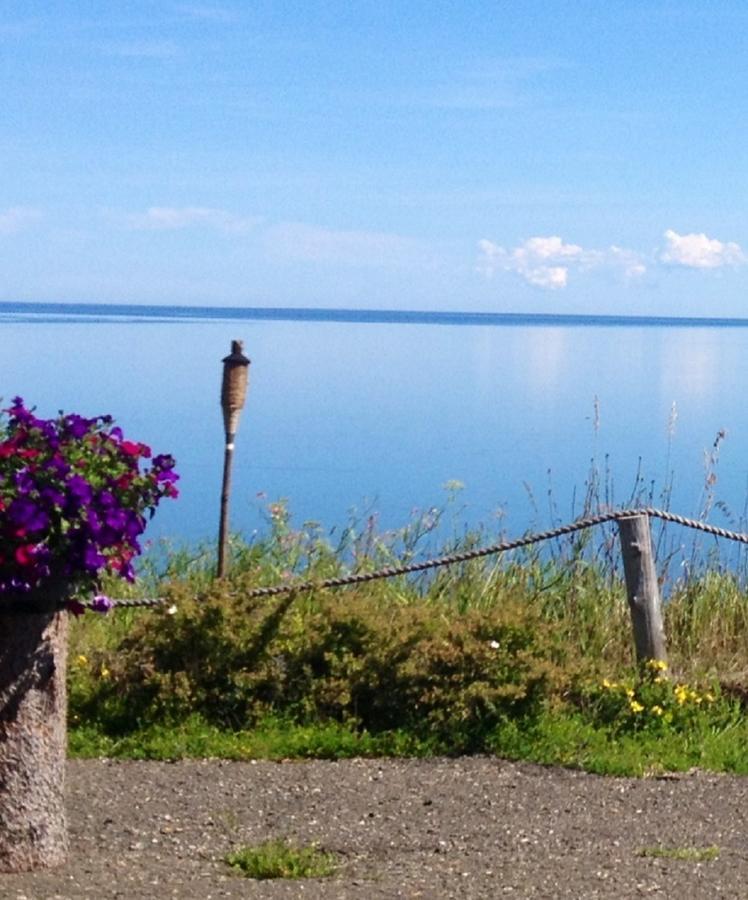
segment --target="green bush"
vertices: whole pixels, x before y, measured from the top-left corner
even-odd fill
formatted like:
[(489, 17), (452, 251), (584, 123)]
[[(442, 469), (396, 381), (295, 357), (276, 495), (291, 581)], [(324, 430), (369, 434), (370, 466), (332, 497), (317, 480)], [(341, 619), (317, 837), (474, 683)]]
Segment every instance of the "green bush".
[[(503, 718), (534, 716), (549, 699), (560, 696), (575, 670), (554, 630), (527, 607), (507, 599), (458, 613), (448, 602), (400, 603), (373, 593), (327, 593), (278, 599), (247, 600), (241, 583), (215, 583), (194, 600), (186, 585), (173, 584), (166, 599), (177, 607), (176, 613), (158, 612), (136, 619), (118, 647), (104, 651), (89, 664), (72, 693), (73, 714), (124, 730), (150, 723), (178, 721), (195, 714), (220, 727), (247, 729), (269, 716), (283, 716), (299, 723), (335, 721), (374, 733), (405, 728), (445, 750), (475, 750)], [(108, 673), (106, 678), (92, 677), (96, 671)]]

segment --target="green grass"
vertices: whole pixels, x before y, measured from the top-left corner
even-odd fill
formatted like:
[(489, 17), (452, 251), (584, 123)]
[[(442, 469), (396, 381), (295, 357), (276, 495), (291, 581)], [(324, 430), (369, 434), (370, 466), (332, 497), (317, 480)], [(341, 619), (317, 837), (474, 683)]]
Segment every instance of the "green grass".
[[(673, 683), (715, 701), (681, 704), (669, 686), (635, 679), (630, 623), (613, 526), (556, 541), (542, 557), (535, 549), (439, 570), (426, 577), (380, 581), (346, 591), (308, 594), (290, 600), (244, 600), (251, 587), (279, 582), (286, 575), (316, 579), (347, 572), (354, 549), (357, 569), (364, 570), (434, 552), (428, 543), (432, 521), (416, 520), (389, 536), (376, 534), (371, 521), (348, 524), (334, 544), (312, 523), (295, 530), (283, 505), (273, 507), (269, 535), (249, 545), (233, 539), (231, 576), (217, 583), (212, 553), (204, 549), (165, 552), (131, 594), (166, 596), (178, 612), (124, 610), (104, 618), (88, 615), (72, 625), (69, 668), (71, 756), (161, 759), (216, 757), (231, 759), (338, 758), (491, 752), (505, 757), (580, 768), (602, 774), (642, 775), (693, 768), (748, 774), (748, 723), (737, 697), (748, 697), (748, 596), (736, 576), (704, 568), (701, 575), (672, 585), (664, 615)], [(440, 552), (473, 547), (496, 539), (479, 531), (454, 536)]]
[(333, 759), (391, 756), (420, 756), (428, 754), (429, 748), (413, 736), (396, 731), (375, 735), (358, 732), (337, 723), (302, 725), (271, 718), (246, 731), (234, 731), (214, 726), (197, 716), (193, 716), (177, 724), (156, 724), (137, 729), (121, 736), (113, 736), (94, 724), (74, 726), (69, 731), (69, 755), (73, 758), (98, 758), (102, 757), (159, 760), (165, 761), (184, 758), (218, 758), (234, 760)]
[[(608, 728), (592, 725), (575, 711), (561, 710), (546, 713), (532, 721), (508, 720), (488, 735), (483, 750), (504, 758), (579, 769), (603, 775), (644, 777), (697, 768), (748, 775), (748, 724), (744, 719), (717, 728), (706, 716), (685, 732), (639, 733), (617, 735)], [(178, 725), (154, 725), (116, 738), (91, 725), (70, 729), (69, 755), (79, 758), (116, 758), (170, 760), (183, 758), (264, 759), (343, 759), (361, 757), (423, 757), (451, 754), (450, 741), (430, 742), (405, 732), (361, 733), (339, 724), (305, 725), (269, 720), (252, 730), (235, 732), (209, 725), (196, 716)]]
[(246, 877), (256, 879), (292, 879), (329, 877), (337, 870), (335, 855), (324, 851), (315, 845), (300, 847), (279, 839), (252, 846), (245, 847), (228, 854), (225, 858), (226, 862)]
[(660, 858), (691, 862), (695, 862), (712, 861), (718, 859), (720, 855), (720, 848), (716, 846), (712, 846), (703, 848), (689, 847), (673, 847), (673, 848), (658, 846), (652, 847), (643, 847), (637, 853), (638, 856), (646, 858)]

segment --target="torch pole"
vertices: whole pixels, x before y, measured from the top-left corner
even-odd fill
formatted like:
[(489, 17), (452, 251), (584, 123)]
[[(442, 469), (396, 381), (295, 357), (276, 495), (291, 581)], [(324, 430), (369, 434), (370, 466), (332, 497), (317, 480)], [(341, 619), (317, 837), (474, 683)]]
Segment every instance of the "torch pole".
[(228, 538), (228, 517), (233, 460), (234, 442), (235, 435), (227, 433), (225, 445), (222, 485), (220, 504), (220, 513), (217, 570), (217, 577), (221, 578), (225, 576)]
[(232, 343), (232, 353), (223, 359), (224, 366), (221, 395), (221, 404), (223, 413), (225, 440), (223, 476), (220, 504), (220, 515), (217, 560), (217, 578), (224, 577), (227, 567), (228, 533), (228, 518), (235, 439), (241, 412), (245, 401), (248, 383), (248, 372), (250, 361), (243, 354), (243, 343), (235, 339)]

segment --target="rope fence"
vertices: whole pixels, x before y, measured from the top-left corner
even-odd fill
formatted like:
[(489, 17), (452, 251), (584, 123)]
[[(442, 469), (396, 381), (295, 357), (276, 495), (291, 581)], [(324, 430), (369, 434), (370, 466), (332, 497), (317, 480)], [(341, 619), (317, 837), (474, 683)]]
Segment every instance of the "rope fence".
[[(307, 580), (254, 588), (245, 593), (247, 599), (277, 596), (298, 592), (305, 592), (344, 587), (421, 572), (431, 569), (462, 563), (481, 558), (507, 552), (564, 536), (609, 522), (644, 516), (670, 522), (728, 540), (748, 544), (748, 534), (729, 530), (667, 511), (650, 507), (617, 510), (581, 518), (577, 521), (508, 541), (503, 541), (484, 547), (397, 566), (387, 566), (371, 572), (357, 573), (320, 580)], [(163, 598), (112, 600), (116, 608), (156, 608), (164, 606), (166, 602)]]

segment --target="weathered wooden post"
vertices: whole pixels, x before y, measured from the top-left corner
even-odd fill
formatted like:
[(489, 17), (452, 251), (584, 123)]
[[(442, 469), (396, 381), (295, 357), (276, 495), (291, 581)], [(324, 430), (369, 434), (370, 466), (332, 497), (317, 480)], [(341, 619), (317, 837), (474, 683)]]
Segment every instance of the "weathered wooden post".
[(60, 608), (65, 595), (64, 589), (58, 587), (17, 598), (4, 597), (0, 603), (0, 872), (19, 872), (58, 865), (65, 861), (67, 853), (67, 835), (64, 802), (64, 776), (66, 752), (66, 676), (68, 613)]
[(662, 617), (661, 601), (653, 553), (649, 517), (644, 514), (618, 519), (628, 601), (632, 621), (637, 661), (656, 660), (667, 662), (666, 645)]
[(221, 397), (221, 404), (223, 413), (225, 437), (224, 464), (221, 497), (218, 548), (217, 575), (220, 579), (226, 572), (228, 533), (228, 513), (231, 485), (231, 478), (235, 437), (238, 427), (240, 415), (244, 405), (247, 391), (250, 360), (243, 355), (243, 343), (238, 340), (232, 341), (231, 354), (223, 359), (224, 364)]

